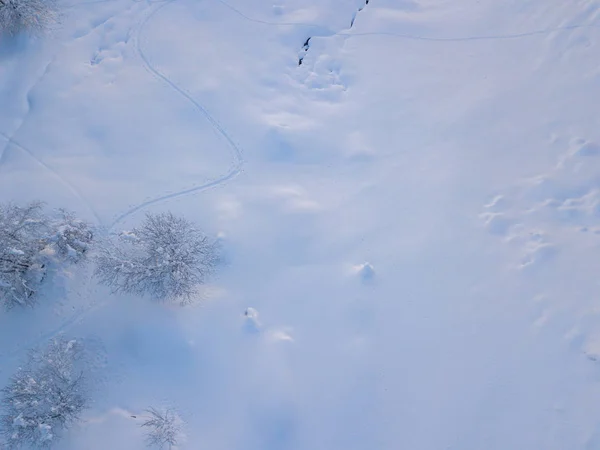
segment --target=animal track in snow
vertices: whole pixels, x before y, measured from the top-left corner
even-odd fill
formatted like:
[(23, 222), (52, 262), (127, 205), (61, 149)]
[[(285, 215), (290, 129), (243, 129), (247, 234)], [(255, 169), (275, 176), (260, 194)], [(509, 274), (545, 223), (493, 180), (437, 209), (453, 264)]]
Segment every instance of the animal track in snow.
[(524, 268), (536, 263), (550, 259), (558, 250), (558, 246), (550, 239), (550, 235), (566, 237), (565, 233), (585, 233), (590, 237), (600, 234), (600, 144), (580, 138), (572, 139), (568, 149), (552, 171), (524, 180), (508, 190), (505, 194), (496, 196), (486, 205), (480, 217), (485, 227), (490, 233), (502, 237), (506, 243), (519, 245), (522, 254), (519, 267)]
[(131, 38), (131, 31), (124, 34), (119, 30), (115, 30), (114, 24), (107, 22), (104, 26), (104, 31), (102, 39), (102, 43), (95, 52), (90, 60), (90, 65), (95, 66), (99, 65), (105, 62), (107, 63), (120, 64), (123, 60), (123, 53)]
[(342, 77), (340, 65), (333, 56), (326, 54), (320, 54), (310, 69), (307, 66), (307, 72), (303, 74), (302, 84), (312, 90), (324, 93), (336, 95), (345, 91), (347, 86)]
[(530, 213), (534, 216), (553, 220), (561, 225), (580, 230), (590, 227), (600, 226), (600, 144), (582, 139), (576, 139), (571, 142), (569, 150), (559, 162), (556, 168), (552, 173), (537, 177), (529, 183), (529, 196), (534, 204), (530, 206)]

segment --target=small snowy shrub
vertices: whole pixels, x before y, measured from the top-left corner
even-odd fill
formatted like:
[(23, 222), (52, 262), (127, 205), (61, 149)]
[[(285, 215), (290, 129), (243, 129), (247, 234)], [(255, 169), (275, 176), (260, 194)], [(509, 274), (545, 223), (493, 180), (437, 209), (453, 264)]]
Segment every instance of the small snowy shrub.
[(180, 441), (182, 434), (182, 422), (178, 414), (172, 409), (158, 410), (152, 407), (146, 410), (148, 414), (141, 426), (147, 429), (146, 438), (146, 442), (149, 447), (153, 447), (161, 449), (173, 449)]
[(25, 445), (35, 448), (46, 448), (52, 446), (59, 437), (61, 432), (79, 419), (79, 415), (87, 405), (83, 373), (78, 364), (81, 360), (81, 346), (77, 341), (60, 338), (51, 341), (47, 347), (41, 351), (31, 353), (27, 364), (12, 377), (8, 385), (2, 390), (0, 424), (0, 431), (8, 449), (18, 448)]
[(54, 0), (0, 0), (0, 34), (16, 35), (21, 32), (35, 33), (40, 33), (47, 29), (56, 22), (58, 17), (56, 5)]
[(96, 261), (97, 265), (96, 274), (100, 282), (112, 288), (114, 292), (121, 292), (142, 295), (148, 295), (155, 299), (162, 300), (176, 299), (184, 303), (190, 300), (197, 291), (198, 285), (202, 284), (213, 270), (217, 261), (217, 248), (216, 243), (197, 230), (192, 223), (183, 218), (177, 217), (170, 213), (148, 214), (141, 225), (129, 232), (123, 232), (115, 239), (109, 240), (100, 249)]
[(76, 220), (71, 213), (61, 210), (57, 219), (44, 213), (42, 203), (34, 202), (24, 206), (9, 204), (0, 205), (0, 301), (8, 309), (17, 306), (33, 306), (36, 300), (35, 295), (44, 280), (50, 265), (62, 265), (82, 262), (94, 237), (89, 225), (82, 221)]

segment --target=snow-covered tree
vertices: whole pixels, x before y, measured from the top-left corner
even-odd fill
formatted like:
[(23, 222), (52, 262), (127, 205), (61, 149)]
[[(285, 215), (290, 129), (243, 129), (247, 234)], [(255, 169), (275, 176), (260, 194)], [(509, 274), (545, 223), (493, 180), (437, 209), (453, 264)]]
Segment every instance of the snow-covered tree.
[(61, 260), (70, 263), (78, 263), (84, 260), (91, 245), (94, 237), (94, 233), (88, 223), (75, 217), (73, 213), (64, 209), (59, 209), (59, 217), (51, 222), (51, 231), (47, 240), (55, 255)]
[(36, 301), (35, 295), (46, 275), (49, 266), (53, 264), (66, 264), (82, 262), (93, 239), (93, 234), (90, 227), (87, 223), (75, 219), (72, 213), (62, 210), (56, 218), (43, 212), (43, 203), (33, 202), (24, 206), (12, 204), (0, 204), (0, 301), (7, 308), (18, 306), (32, 306)]
[(45, 274), (45, 262), (42, 256), (45, 245), (43, 237), (49, 225), (47, 220), (42, 213), (42, 203), (35, 202), (23, 207), (11, 204), (5, 205), (0, 205), (0, 298), (6, 307), (11, 307), (17, 305), (31, 305), (38, 286)]
[(10, 35), (15, 35), (21, 32), (39, 33), (47, 29), (58, 20), (57, 8), (55, 0), (0, 0), (0, 34), (4, 33)]
[(14, 375), (7, 386), (2, 389), (0, 425), (0, 432), (8, 448), (17, 448), (26, 445), (36, 448), (48, 448), (60, 437), (61, 432), (78, 420), (87, 403), (85, 380), (80, 364), (82, 347), (77, 341), (58, 338), (51, 341), (45, 349), (31, 353), (27, 364)]
[(147, 416), (144, 417), (144, 422), (140, 425), (146, 429), (146, 442), (148, 446), (160, 449), (174, 449), (178, 444), (182, 437), (182, 428), (183, 422), (175, 410), (170, 408), (159, 410), (152, 407), (146, 410)]
[(198, 285), (204, 283), (207, 277), (214, 269), (217, 262), (217, 244), (198, 230), (192, 223), (181, 217), (177, 217), (170, 213), (148, 214), (141, 225), (128, 232), (123, 232), (114, 239), (108, 240), (100, 249), (96, 259), (97, 265), (96, 273), (101, 283), (110, 287), (116, 292), (122, 292), (140, 295), (148, 295), (159, 300), (176, 299), (184, 303), (190, 300), (197, 291)]

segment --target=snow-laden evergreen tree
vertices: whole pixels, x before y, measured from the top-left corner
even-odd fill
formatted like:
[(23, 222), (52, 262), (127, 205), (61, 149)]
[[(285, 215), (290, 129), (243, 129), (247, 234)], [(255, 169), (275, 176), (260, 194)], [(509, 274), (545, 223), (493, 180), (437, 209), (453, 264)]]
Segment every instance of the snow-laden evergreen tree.
[(175, 449), (182, 437), (182, 427), (183, 423), (176, 411), (170, 408), (159, 410), (152, 407), (146, 410), (147, 415), (141, 425), (142, 427), (146, 428), (146, 442), (149, 447), (161, 449)]
[(115, 238), (107, 241), (100, 249), (96, 261), (97, 265), (96, 274), (101, 283), (111, 287), (114, 292), (132, 293), (138, 295), (148, 295), (155, 299), (162, 300), (176, 299), (183, 303), (190, 301), (197, 291), (198, 286), (206, 281), (206, 277), (213, 271), (218, 260), (216, 243), (201, 232), (190, 222), (183, 218), (177, 217), (170, 213), (147, 214), (143, 223), (129, 232), (123, 232)]
[(58, 18), (57, 8), (55, 0), (0, 0), (0, 34), (15, 35), (21, 32), (25, 32), (37, 34), (47, 29), (57, 22)]
[(7, 308), (18, 306), (31, 306), (35, 304), (37, 291), (44, 280), (50, 267), (82, 262), (86, 256), (94, 237), (90, 225), (74, 218), (73, 214), (61, 209), (57, 217), (44, 213), (42, 202), (33, 202), (24, 206), (12, 204), (0, 204), (0, 301)]
[(58, 440), (62, 431), (78, 420), (87, 403), (85, 379), (81, 365), (82, 346), (76, 341), (58, 338), (51, 341), (45, 349), (31, 353), (27, 364), (14, 375), (7, 386), (2, 389), (0, 425), (0, 432), (8, 449), (15, 449), (24, 446), (35, 448), (48, 448)]

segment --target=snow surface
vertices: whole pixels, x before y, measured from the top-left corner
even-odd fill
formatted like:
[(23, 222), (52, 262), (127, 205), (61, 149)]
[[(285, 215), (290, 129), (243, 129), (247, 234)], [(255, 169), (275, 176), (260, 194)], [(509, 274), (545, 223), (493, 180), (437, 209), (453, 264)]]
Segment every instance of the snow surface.
[(111, 295), (92, 280), (89, 266), (55, 278), (38, 309), (0, 313), (0, 386), (23, 361), (28, 349), (61, 332), (88, 341), (99, 373), (91, 410), (54, 448), (65, 450), (144, 449), (138, 416), (149, 406), (177, 408), (186, 424), (186, 448), (220, 450), (345, 449), (475, 450), (600, 449), (600, 319), (597, 252), (600, 246), (600, 130), (598, 126), (600, 5), (596, 0), (387, 0), (221, 0), (93, 0), (69, 3), (64, 0), (63, 25), (45, 40), (18, 39), (0, 41), (0, 201), (41, 199), (115, 231), (132, 228), (148, 211), (182, 213), (222, 241), (227, 262), (194, 307), (155, 305), (144, 299)]

